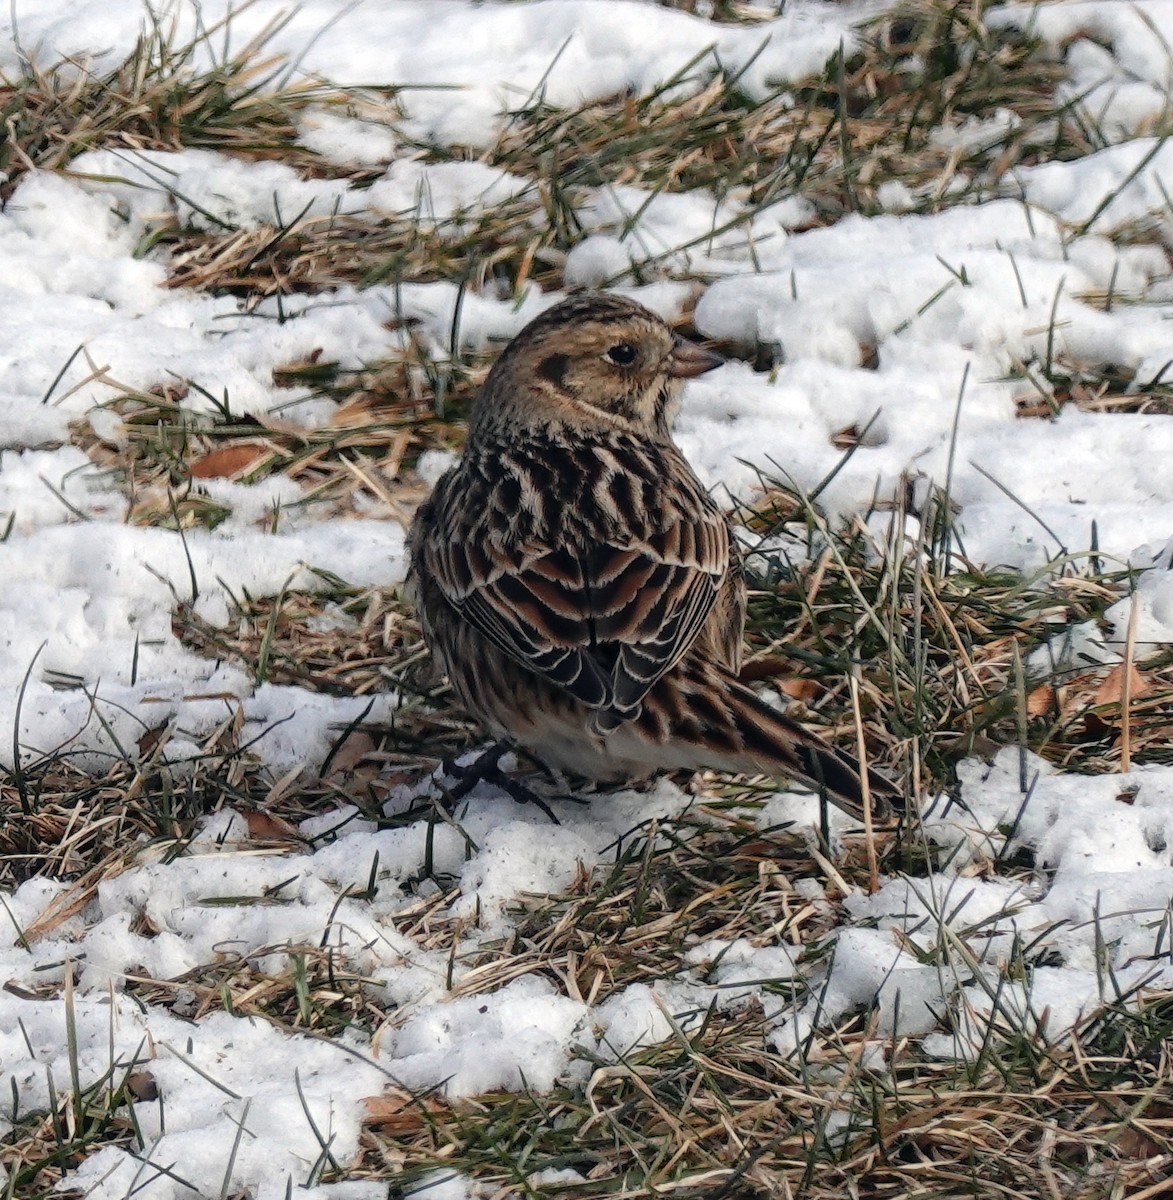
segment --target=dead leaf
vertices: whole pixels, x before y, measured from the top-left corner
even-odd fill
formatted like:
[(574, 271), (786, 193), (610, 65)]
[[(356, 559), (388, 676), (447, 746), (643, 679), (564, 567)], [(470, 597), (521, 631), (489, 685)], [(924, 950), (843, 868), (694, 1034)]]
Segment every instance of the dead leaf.
[(1088, 711), (1082, 714), (1082, 720), (1085, 734), (1092, 738), (1101, 738), (1113, 731), (1113, 727), (1095, 712)]
[(1131, 700), (1135, 700), (1146, 693), (1148, 685), (1134, 663), (1120, 663), (1111, 670), (1101, 683), (1094, 696), (1092, 703), (1097, 706), (1102, 705), (1121, 704), (1124, 698), (1125, 670), (1126, 664), (1130, 672), (1129, 680)]
[(147, 729), (140, 737), (137, 742), (140, 758), (147, 759), (152, 755), (161, 742), (172, 730), (172, 725), (168, 722), (151, 729)]
[(821, 685), (814, 679), (798, 677), (776, 678), (795, 668), (793, 660), (776, 655), (760, 655), (744, 663), (739, 673), (739, 678), (742, 682), (751, 683), (763, 680), (771, 680), (774, 689), (789, 698), (808, 704), (818, 698), (823, 692)]
[(348, 774), (376, 749), (376, 742), (370, 734), (362, 731), (352, 731), (344, 740), (333, 755), (330, 764), (330, 778)]
[(218, 448), (194, 460), (190, 466), (189, 473), (194, 478), (235, 478), (246, 472), (271, 452), (264, 443), (248, 442), (240, 442)]
[(267, 841), (285, 841), (299, 839), (300, 835), (294, 826), (280, 818), (261, 811), (254, 810), (244, 814), (250, 838)]
[(145, 1070), (133, 1071), (127, 1078), (126, 1083), (128, 1089), (135, 1099), (141, 1101), (152, 1101), (158, 1098), (159, 1092), (156, 1080), (150, 1072)]
[(420, 1099), (405, 1092), (389, 1092), (382, 1095), (364, 1098), (363, 1105), (365, 1111), (362, 1120), (363, 1125), (377, 1128), (389, 1134), (413, 1133), (424, 1125), (424, 1114), (445, 1111), (447, 1107), (432, 1097)]
[(1047, 683), (1032, 690), (1028, 695), (1026, 701), (1026, 710), (1028, 715), (1032, 717), (1041, 717), (1051, 712), (1055, 706), (1056, 697), (1054, 688)]
[(823, 692), (821, 685), (815, 679), (793, 678), (776, 682), (775, 689), (791, 699), (799, 701), (805, 704), (809, 704), (816, 700)]
[(1162, 1154), (1162, 1146), (1156, 1141), (1137, 1129), (1126, 1128), (1120, 1132), (1115, 1142), (1117, 1151), (1123, 1156), (1141, 1160), (1155, 1158)]
[(739, 678), (744, 682), (753, 682), (764, 679), (769, 679), (784, 673), (792, 668), (793, 664), (789, 660), (777, 655), (758, 655), (743, 663), (739, 673)]
[(385, 775), (380, 774), (366, 781), (366, 785), (373, 800), (383, 804), (399, 787), (410, 786), (419, 781), (419, 774), (403, 771), (398, 771)]

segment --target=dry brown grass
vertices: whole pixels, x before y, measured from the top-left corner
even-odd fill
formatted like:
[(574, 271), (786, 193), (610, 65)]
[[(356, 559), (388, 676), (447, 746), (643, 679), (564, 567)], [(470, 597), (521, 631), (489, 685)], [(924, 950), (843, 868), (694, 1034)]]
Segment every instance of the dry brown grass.
[(331, 95), (325, 88), (288, 84), (284, 77), (285, 63), (265, 50), (266, 43), (288, 18), (284, 17), (211, 69), (196, 69), (195, 56), (206, 40), (213, 45), (228, 21), (207, 28), (192, 41), (182, 41), (173, 22), (159, 17), (124, 61), (106, 69), (77, 59), (47, 65), (27, 56), (18, 77), (0, 80), (0, 116), (7, 135), (0, 143), (0, 170), (7, 174), (0, 197), (6, 200), (27, 169), (63, 169), (83, 151), (104, 146), (129, 150), (198, 147), (259, 156), (286, 153), (295, 136), (297, 110)]
[[(1009, 1025), (975, 1063), (928, 1062), (913, 1043), (888, 1044), (889, 1072), (866, 1071), (861, 1056), (874, 1020), (859, 1012), (794, 1059), (777, 1053), (758, 1007), (700, 1013), (667, 1043), (595, 1067), (590, 1087), (451, 1103), (392, 1090), (371, 1100), (361, 1159), (344, 1177), (390, 1179), (394, 1196), (437, 1166), (472, 1174), (494, 1195), (749, 1197), (1154, 1197), (1168, 1195), (1173, 1168), (1173, 1007), (1167, 997), (1139, 997), (1089, 1018), (1073, 1046), (1054, 1046)], [(433, 228), (409, 213), (377, 223), (339, 217), (292, 220), (286, 228), (195, 230), (162, 220), (151, 243), (169, 256), (172, 284), (246, 299), (392, 280), (449, 280), (471, 287), (560, 286), (562, 255), (579, 236), (574, 204), (592, 188), (628, 183), (654, 191), (703, 187), (748, 199), (747, 214), (791, 193), (807, 197), (820, 223), (879, 210), (878, 186), (898, 179), (926, 212), (989, 194), (1015, 165), (1083, 154), (1100, 142), (1078, 107), (1055, 111), (1056, 64), (1040, 61), (1030, 43), (984, 32), (980, 4), (912, 3), (873, 27), (867, 49), (784, 96), (750, 99), (730, 76), (709, 73), (698, 88), (556, 110), (536, 101), (518, 114), (484, 161), (534, 180), (531, 193), (458, 227)], [(1143, 663), (1129, 705), (1107, 666), (1051, 681), (1027, 680), (1019, 666), (1030, 649), (1060, 626), (1099, 616), (1124, 585), (1094, 562), (1058, 562), (1032, 579), (974, 568), (948, 551), (949, 497), (936, 497), (913, 555), (886, 553), (861, 526), (829, 531), (809, 502), (768, 478), (743, 519), (758, 532), (806, 530), (815, 553), (797, 569), (755, 558), (751, 672), (796, 696), (803, 716), (849, 747), (856, 737), (844, 675), (858, 668), (869, 754), (921, 796), (945, 784), (959, 756), (1019, 741), (1072, 769), (1118, 770), (1125, 722), (1133, 762), (1173, 760), (1173, 661)], [(388, 787), (477, 742), (478, 734), (427, 671), (417, 627), (401, 599), (325, 580), (321, 593), (242, 598), (227, 628), (212, 627), (179, 605), (173, 627), (187, 645), (271, 681), (360, 696), (395, 686), (405, 697), (393, 727), (342, 729), (325, 780), (276, 785), (260, 772), (231, 710), (181, 779), (160, 758), (166, 729), (150, 730), (129, 760), (84, 773), (60, 753), (0, 780), (0, 885), (43, 874), (69, 887), (26, 938), (44, 938), (144, 853), (181, 855), (199, 817), (226, 806), (246, 814), (253, 847), (294, 855), (307, 849), (296, 822), (348, 801), (376, 821), (443, 819), (427, 806), (392, 819), (381, 808)], [(814, 858), (788, 830), (758, 831), (752, 817), (762, 791), (751, 782), (702, 778), (693, 815), (617, 847), (614, 865), (565, 894), (520, 903), (509, 939), (473, 951), (464, 987), (485, 991), (534, 971), (595, 1002), (630, 984), (672, 977), (692, 937), (788, 941), (821, 961), (847, 885), (869, 885), (866, 847), (853, 841), (835, 864)], [(421, 450), (460, 445), (460, 417), (488, 362), (436, 362), (408, 328), (402, 353), (360, 375), (314, 359), (284, 365), (276, 382), (306, 386), (338, 402), (333, 422), (309, 433), (274, 420), (194, 413), (183, 388), (114, 400), (126, 437), (107, 445), (83, 422), (74, 436), (97, 463), (122, 475), (135, 523), (187, 528), (224, 519), (201, 481), (288, 475), (339, 520), (371, 501), (406, 517), (424, 492), (413, 468)], [(306, 177), (336, 175), (361, 188), (376, 172), (330, 168), (294, 140), (299, 116), (311, 105), (342, 104), (393, 122), (396, 96), (292, 89), (259, 42), (206, 74), (164, 29), (109, 72), (37, 67), (0, 87), (6, 195), (29, 167), (64, 168), (86, 148), (204, 148), (290, 163)], [(195, 1016), (220, 1008), (326, 1038), (396, 1020), (367, 982), (321, 946), (292, 947), (285, 971), (261, 975), (256, 955), (206, 964), (177, 980), (130, 979), (135, 997)], [(62, 1097), (52, 1112), (24, 1115), (0, 1146), (12, 1197), (44, 1196), (71, 1164), (102, 1143), (135, 1144), (129, 1107), (145, 1087), (139, 1070)], [(1024, 415), (1046, 417), (1064, 402), (1102, 411), (1166, 411), (1162, 382), (1126, 396), (1123, 380), (1056, 361), (1052, 393)], [(462, 929), (450, 914), (453, 880), (434, 876), (398, 920), (419, 946), (454, 952)], [(967, 152), (942, 149), (932, 130), (1001, 108), (1021, 118), (1014, 131)], [(933, 864), (914, 827), (878, 837), (881, 867), (921, 875)], [(574, 1167), (588, 1182), (537, 1190), (526, 1176), (547, 1167)], [(315, 621), (329, 604), (351, 619), (344, 632)], [(718, 19), (754, 20), (751, 6), (719, 3)], [(799, 1003), (805, 983), (769, 985)], [(829, 909), (794, 889), (812, 880)]]

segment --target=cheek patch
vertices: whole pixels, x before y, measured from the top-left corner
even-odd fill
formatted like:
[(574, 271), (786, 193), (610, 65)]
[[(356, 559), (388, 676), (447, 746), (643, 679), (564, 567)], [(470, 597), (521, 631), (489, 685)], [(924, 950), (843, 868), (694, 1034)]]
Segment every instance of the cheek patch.
[(559, 388), (564, 388), (566, 375), (569, 364), (569, 357), (564, 354), (554, 354), (545, 358), (537, 365), (536, 372), (539, 376)]

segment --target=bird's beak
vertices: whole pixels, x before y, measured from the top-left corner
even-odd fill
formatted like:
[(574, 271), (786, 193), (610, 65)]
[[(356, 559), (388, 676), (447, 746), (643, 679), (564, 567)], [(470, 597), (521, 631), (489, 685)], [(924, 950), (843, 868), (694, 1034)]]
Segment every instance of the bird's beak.
[(668, 375), (673, 378), (692, 378), (722, 366), (725, 360), (718, 355), (684, 339), (676, 336), (669, 364)]

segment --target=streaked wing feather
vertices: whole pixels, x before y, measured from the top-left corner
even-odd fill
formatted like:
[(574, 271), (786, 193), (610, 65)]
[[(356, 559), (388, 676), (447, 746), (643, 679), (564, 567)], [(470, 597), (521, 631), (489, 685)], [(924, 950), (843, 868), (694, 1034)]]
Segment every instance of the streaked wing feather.
[(673, 572), (663, 598), (667, 601), (665, 619), (658, 624), (651, 623), (630, 629), (631, 639), (622, 645), (614, 674), (614, 706), (621, 711), (635, 708), (658, 679), (677, 662), (695, 638), (712, 608), (718, 594), (718, 580), (702, 572), (677, 566)]
[(590, 548), (571, 547), (555, 528), (530, 529), (514, 541), (500, 535), (510, 527), (497, 496), (487, 495), (484, 507), (455, 506), (447, 511), (452, 523), (427, 547), (431, 574), (447, 600), (500, 649), (589, 706), (622, 720), (635, 713), (650, 687), (681, 658), (698, 635), (717, 599), (730, 563), (729, 529), (723, 517), (700, 491), (680, 498), (667, 488), (659, 494), (664, 502), (655, 514), (644, 513), (653, 530), (640, 538), (634, 530), (602, 532)]
[(577, 558), (564, 549), (552, 549), (531, 545), (508, 557), (489, 558), (479, 548), (471, 555), (465, 547), (478, 545), (478, 538), (447, 541), (443, 554), (432, 559), (433, 575), (449, 602), (500, 649), (593, 708), (609, 702), (610, 685), (585, 649), (588, 616), (582, 608), (583, 576)]
[[(610, 684), (579, 637), (572, 637), (569, 619), (542, 608), (537, 597), (521, 611), (517, 604), (503, 598), (499, 581), (469, 595), (458, 607), (466, 617), (511, 657), (545, 677), (587, 705), (597, 707), (608, 704), (611, 693)], [(524, 575), (504, 577), (511, 581), (510, 593), (524, 589), (527, 581)]]

